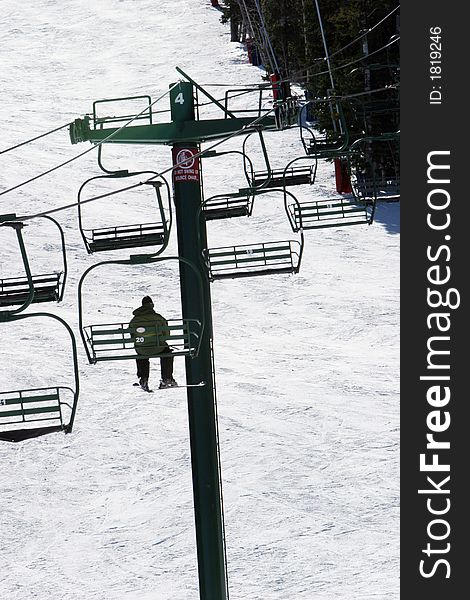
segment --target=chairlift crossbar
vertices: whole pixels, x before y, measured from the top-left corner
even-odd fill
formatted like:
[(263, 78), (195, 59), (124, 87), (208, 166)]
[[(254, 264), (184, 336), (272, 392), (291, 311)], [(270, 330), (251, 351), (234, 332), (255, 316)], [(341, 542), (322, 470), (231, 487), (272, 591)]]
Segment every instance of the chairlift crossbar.
[(117, 226), (109, 227), (98, 229), (93, 229), (93, 237), (98, 238), (104, 236), (112, 236), (116, 238), (122, 235), (145, 232), (156, 230), (163, 233), (164, 228), (162, 224), (156, 223), (147, 223), (145, 224), (137, 224), (122, 226)]
[(42, 407), (28, 408), (24, 408), (17, 410), (5, 411), (2, 415), (2, 417), (22, 416), (24, 421), (27, 421), (26, 417), (29, 415), (38, 415), (44, 413), (54, 413), (55, 416), (50, 416), (39, 419), (33, 419), (34, 421), (41, 420), (49, 420), (57, 418), (60, 418), (60, 411), (58, 406), (46, 406)]
[(52, 394), (46, 394), (39, 396), (23, 396), (21, 393), (19, 396), (11, 398), (6, 398), (2, 399), (0, 396), (0, 406), (7, 406), (15, 404), (20, 404), (36, 402), (41, 401), (51, 401), (58, 399), (58, 393)]

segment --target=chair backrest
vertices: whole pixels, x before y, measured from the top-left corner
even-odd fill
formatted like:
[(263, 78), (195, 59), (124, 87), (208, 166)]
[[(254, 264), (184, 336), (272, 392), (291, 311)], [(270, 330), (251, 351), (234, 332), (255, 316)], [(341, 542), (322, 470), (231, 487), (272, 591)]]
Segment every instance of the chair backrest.
[[(60, 295), (61, 277), (64, 273), (55, 273), (43, 275), (32, 275), (34, 294), (32, 302), (36, 303), (54, 301), (59, 301)], [(20, 278), (9, 278), (0, 280), (0, 306), (22, 305), (28, 297), (29, 293), (29, 282), (25, 276)]]
[(298, 271), (301, 251), (299, 242), (295, 240), (270, 242), (255, 244), (208, 249), (205, 254), (206, 262), (211, 280), (226, 278), (232, 278), (254, 276), (266, 274), (285, 273), (293, 273)]
[(18, 441), (53, 431), (65, 429), (62, 411), (62, 403), (60, 397), (60, 388), (42, 388), (5, 392), (0, 393), (0, 439), (8, 441)]

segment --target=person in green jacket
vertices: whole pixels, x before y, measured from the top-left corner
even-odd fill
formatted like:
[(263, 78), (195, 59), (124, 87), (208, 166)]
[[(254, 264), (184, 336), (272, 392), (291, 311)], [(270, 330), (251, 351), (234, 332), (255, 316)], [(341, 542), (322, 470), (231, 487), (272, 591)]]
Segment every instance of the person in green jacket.
[[(136, 360), (139, 383), (145, 391), (149, 391), (148, 383), (150, 370), (150, 362), (148, 357), (158, 354), (172, 352), (166, 340), (170, 334), (167, 320), (162, 316), (154, 311), (154, 305), (152, 300), (149, 296), (145, 296), (142, 300), (142, 305), (133, 311), (133, 317), (129, 324), (129, 328), (132, 332), (135, 347), (136, 351), (139, 356)], [(163, 356), (160, 358), (161, 368), (161, 376), (160, 389), (168, 387), (175, 387), (177, 384), (173, 377), (173, 356)]]

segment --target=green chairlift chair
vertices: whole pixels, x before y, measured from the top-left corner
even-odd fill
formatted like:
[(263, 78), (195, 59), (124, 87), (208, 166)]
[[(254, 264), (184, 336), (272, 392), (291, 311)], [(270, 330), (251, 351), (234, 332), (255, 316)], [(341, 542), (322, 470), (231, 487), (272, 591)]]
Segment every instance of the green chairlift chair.
[[(358, 139), (350, 146), (354, 156), (362, 157), (362, 165), (355, 168), (352, 180), (353, 189), (358, 199), (366, 204), (378, 201), (395, 202), (400, 200), (400, 172), (395, 156), (399, 154), (400, 131), (390, 133), (386, 133), (376, 136), (369, 136)], [(383, 148), (380, 153), (383, 158), (381, 168), (378, 168), (370, 157), (374, 146)]]
[(399, 129), (400, 109), (400, 94), (399, 90), (400, 66), (396, 64), (378, 64), (359, 65), (350, 72), (351, 76), (359, 74), (365, 85), (364, 86), (367, 91), (350, 99), (351, 105), (360, 129), (364, 136), (374, 136), (380, 133), (393, 132)]
[(66, 328), (71, 339), (75, 383), (74, 388), (47, 383), (45, 387), (9, 390), (0, 392), (0, 440), (16, 442), (58, 431), (71, 432), (77, 406), (79, 391), (79, 380), (77, 351), (75, 337), (71, 328), (63, 319), (55, 315), (44, 312), (21, 314), (35, 299), (38, 292), (38, 284), (36, 279), (32, 276), (22, 234), (23, 223), (16, 219), (16, 215), (4, 215), (0, 220), (0, 226), (12, 227), (16, 232), (26, 276), (21, 294), (14, 298), (10, 296), (7, 302), (3, 301), (3, 306), (18, 305), (18, 307), (0, 311), (0, 323), (10, 323), (27, 318), (42, 317), (50, 318), (59, 322)]
[[(317, 159), (329, 158), (333, 158), (344, 155), (347, 151), (350, 141), (350, 137), (340, 100), (335, 98), (327, 99), (313, 99), (303, 105), (300, 110), (299, 121), (300, 139), (307, 156), (311, 156)], [(327, 105), (331, 114), (333, 129), (333, 133), (320, 135), (307, 125), (305, 114), (309, 107), (315, 108), (323, 105)]]
[[(211, 220), (222, 219), (245, 216), (250, 216), (253, 208), (253, 202), (254, 196), (249, 189), (241, 189), (236, 192), (231, 192), (223, 194), (217, 194), (203, 200), (201, 208), (204, 217), (206, 221)], [(213, 150), (203, 152), (201, 158), (206, 159), (234, 154), (241, 155), (243, 158), (245, 177), (249, 183), (249, 177), (248, 173), (253, 173), (253, 165), (251, 160), (243, 151), (235, 150), (220, 152)]]
[(168, 327), (163, 329), (157, 327), (153, 324), (132, 330), (127, 322), (109, 324), (103, 323), (92, 325), (83, 325), (83, 283), (89, 273), (96, 268), (105, 265), (113, 264), (122, 265), (135, 265), (150, 264), (170, 260), (178, 260), (188, 265), (195, 272), (200, 283), (200, 291), (202, 295), (202, 285), (201, 276), (197, 270), (190, 262), (178, 257), (170, 257), (160, 258), (153, 255), (136, 255), (124, 260), (103, 261), (92, 266), (83, 273), (78, 286), (79, 329), (89, 364), (105, 361), (125, 360), (139, 358), (136, 351), (139, 347), (152, 346), (158, 346), (160, 342), (166, 341), (170, 348), (169, 352), (162, 352), (154, 354), (145, 354), (145, 358), (159, 358), (169, 356), (178, 356), (193, 357), (198, 355), (205, 324), (196, 319), (176, 319), (168, 320)]
[(207, 249), (204, 256), (206, 263), (210, 280), (227, 279), (265, 275), (288, 273), (293, 274), (299, 271), (303, 246), (302, 241), (290, 240), (288, 241), (266, 242), (255, 244), (213, 248)]
[[(137, 172), (120, 171), (113, 173), (92, 177), (82, 184), (78, 193), (78, 215), (80, 232), (88, 253), (92, 253), (150, 246), (166, 246), (171, 228), (171, 207), (169, 186), (165, 179), (156, 173), (152, 171), (143, 171)], [(157, 207), (156, 221), (148, 223), (130, 224), (89, 229), (84, 229), (82, 213), (82, 205), (88, 200), (82, 200), (83, 191), (87, 184), (93, 181), (140, 176), (144, 175), (146, 180), (119, 191), (119, 193), (125, 193), (128, 189), (142, 185), (152, 187), (156, 193)], [(110, 192), (96, 197), (94, 199), (105, 198), (118, 192)], [(165, 190), (166, 201), (164, 204), (161, 191)]]
[[(265, 164), (265, 170), (254, 171), (250, 160), (251, 169), (248, 171), (245, 164), (245, 175), (251, 191), (264, 190), (262, 189), (310, 184), (314, 183), (315, 173), (314, 165), (291, 166), (291, 162), (288, 168), (274, 169), (271, 168), (269, 156), (261, 129), (258, 134)], [(246, 148), (248, 140), (252, 136), (252, 132), (244, 138), (243, 145), (243, 155), (247, 156)], [(309, 158), (311, 157), (302, 157), (298, 160)], [(240, 190), (241, 193), (246, 190)]]
[(0, 320), (10, 322), (22, 319), (36, 317), (46, 317), (54, 319), (63, 324), (71, 337), (75, 380), (74, 388), (66, 386), (58, 386), (48, 382), (44, 387), (12, 390), (0, 392), (0, 440), (13, 442), (17, 442), (51, 433), (62, 431), (69, 434), (72, 430), (79, 396), (79, 380), (77, 352), (75, 338), (70, 326), (62, 319), (55, 315), (47, 313), (33, 313), (11, 316), (7, 318), (0, 313)]
[[(299, 272), (303, 251), (304, 243), (303, 232), (299, 229), (300, 236), (298, 240), (269, 241), (250, 244), (237, 245), (222, 247), (207, 248), (203, 253), (203, 259), (205, 263), (210, 281), (277, 274), (293, 274)], [(257, 195), (270, 194), (284, 191), (279, 189), (258, 190)], [(294, 194), (289, 195), (297, 202)]]
[(358, 198), (354, 193), (346, 195), (339, 195), (329, 198), (320, 198), (300, 202), (296, 199), (292, 202), (292, 196), (285, 187), (283, 189), (287, 212), (291, 226), (294, 232), (315, 229), (350, 226), (357, 225), (372, 224), (375, 212), (375, 201), (365, 202)]
[(250, 216), (253, 208), (253, 195), (242, 191), (231, 194), (224, 194), (212, 196), (204, 201), (202, 207), (203, 215), (206, 221), (218, 219), (222, 219), (245, 216)]
[(35, 217), (46, 219), (54, 224), (59, 230), (62, 252), (62, 270), (53, 272), (38, 274), (32, 274), (29, 269), (29, 264), (27, 260), (22, 231), (24, 224), (15, 214), (0, 215), (0, 227), (8, 227), (15, 230), (22, 255), (25, 269), (25, 275), (0, 279), (0, 307), (29, 305), (31, 303), (60, 302), (63, 298), (67, 276), (67, 264), (64, 233), (62, 228), (56, 220), (49, 216)]
[(292, 227), (294, 231), (300, 231), (304, 230), (369, 224), (373, 223), (375, 204), (361, 203), (354, 199), (341, 197), (335, 197), (326, 199), (323, 198), (306, 202), (301, 202), (289, 205), (289, 211)]

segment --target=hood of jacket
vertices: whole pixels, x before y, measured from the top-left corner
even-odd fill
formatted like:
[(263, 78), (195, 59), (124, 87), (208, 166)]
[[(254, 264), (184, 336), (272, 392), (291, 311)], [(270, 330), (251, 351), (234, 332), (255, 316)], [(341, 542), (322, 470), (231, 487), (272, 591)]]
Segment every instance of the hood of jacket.
[(153, 305), (149, 304), (144, 304), (133, 311), (132, 315), (137, 316), (154, 315), (156, 314), (154, 310)]

